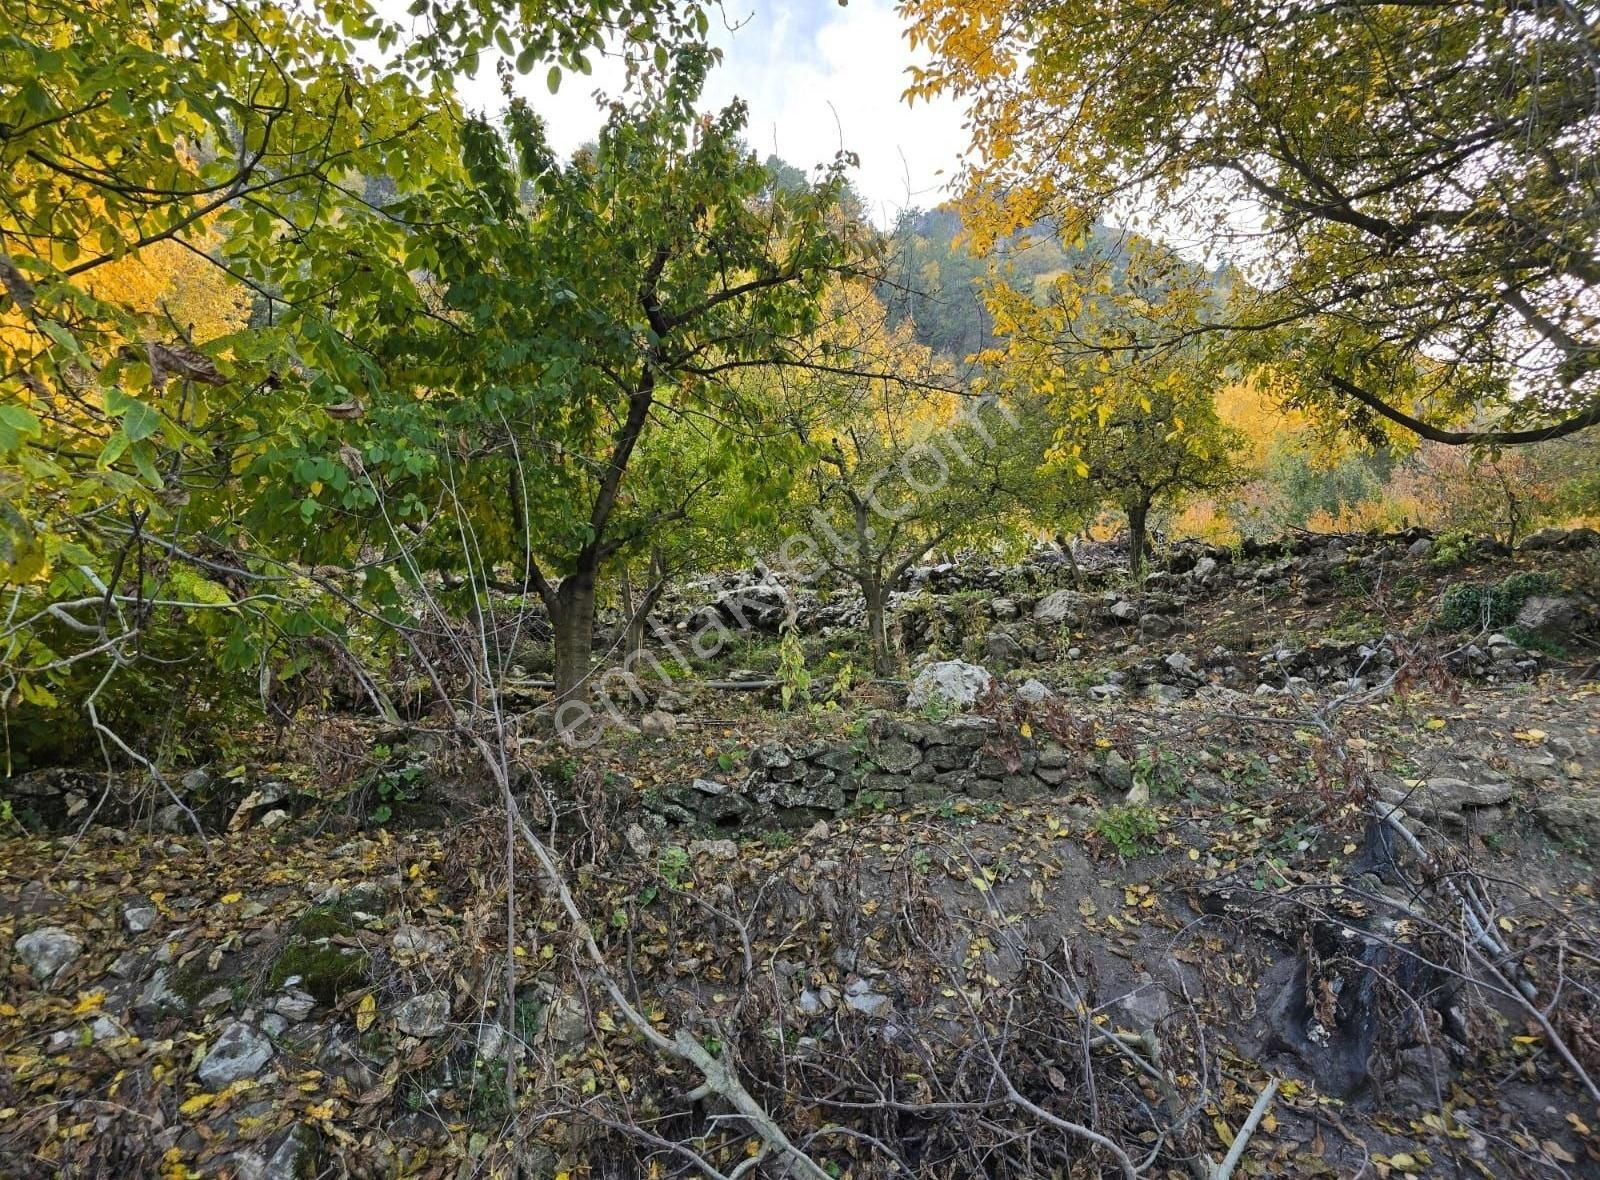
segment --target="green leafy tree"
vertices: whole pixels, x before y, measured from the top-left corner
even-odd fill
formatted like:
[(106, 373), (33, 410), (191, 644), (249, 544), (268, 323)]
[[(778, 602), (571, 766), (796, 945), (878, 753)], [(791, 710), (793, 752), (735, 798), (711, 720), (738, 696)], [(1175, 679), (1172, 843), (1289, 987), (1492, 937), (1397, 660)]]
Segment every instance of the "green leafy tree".
[(768, 408), (738, 376), (803, 362), (806, 340), (819, 321), (818, 296), (829, 274), (859, 261), (869, 241), (835, 212), (845, 159), (820, 183), (789, 191), (771, 189), (768, 172), (742, 143), (746, 109), (739, 102), (704, 118), (694, 108), (713, 54), (691, 44), (674, 50), (667, 67), (644, 70), (635, 100), (614, 103), (594, 148), (565, 163), (552, 158), (537, 120), (523, 103), (512, 102), (504, 136), (478, 122), (463, 129), (468, 186), (438, 185), (418, 198), (403, 250), (429, 280), (412, 294), (375, 289), (343, 308), (351, 330), (378, 341), (387, 386), (381, 412), (404, 437), (435, 439), (432, 481), (443, 481), (468, 518), (486, 522), (470, 554), (449, 529), (438, 529), (429, 562), (510, 566), (515, 581), (540, 595), (555, 632), (557, 695), (570, 698), (590, 676), (596, 599), (606, 567), (691, 521), (696, 501), (738, 486), (751, 498), (764, 494), (741, 455), (749, 439), (774, 433), (762, 422)]

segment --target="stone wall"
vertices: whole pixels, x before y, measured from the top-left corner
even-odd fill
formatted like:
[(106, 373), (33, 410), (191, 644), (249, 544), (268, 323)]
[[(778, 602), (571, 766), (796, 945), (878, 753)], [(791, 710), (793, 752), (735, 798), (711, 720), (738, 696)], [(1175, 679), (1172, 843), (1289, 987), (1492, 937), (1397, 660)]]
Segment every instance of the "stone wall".
[(778, 826), (803, 826), (861, 809), (938, 801), (951, 797), (1021, 800), (1097, 779), (1108, 786), (1125, 791), (1132, 778), (1126, 762), (1112, 750), (1091, 758), (1049, 740), (1022, 739), (1014, 732), (1003, 736), (990, 718), (965, 715), (936, 723), (873, 715), (858, 738), (851, 741), (817, 741), (805, 744), (763, 743), (750, 752), (749, 769), (735, 782), (701, 778), (645, 793), (645, 809), (670, 823), (729, 830)]

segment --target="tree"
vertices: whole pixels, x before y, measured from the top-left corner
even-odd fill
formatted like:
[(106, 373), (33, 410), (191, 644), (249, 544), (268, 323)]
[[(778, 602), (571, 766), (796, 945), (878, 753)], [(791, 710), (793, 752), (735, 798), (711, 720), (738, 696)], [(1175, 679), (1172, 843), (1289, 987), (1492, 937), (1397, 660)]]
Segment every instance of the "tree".
[(1061, 219), (1069, 236), (1107, 207), (1155, 209), (1166, 228), (1226, 253), (1239, 269), (1232, 307), (1188, 331), (1224, 332), (1243, 363), (1291, 363), (1292, 397), (1371, 437), (1394, 427), (1443, 443), (1525, 443), (1577, 432), (1600, 422), (1600, 255), (1596, 29), (1592, 10), (1560, 0), (1527, 4), (1361, 0), (1336, 5), (1257, 0), (1220, 5), (1208, 0), (1048, 0), (1041, 4), (907, 0), (912, 41), (933, 53), (909, 93), (954, 95), (972, 104), (973, 161), (966, 178), (973, 231), (982, 244), (1046, 214)]
[(1056, 278), (1045, 304), (1002, 284), (991, 287), (987, 296), (997, 329), (1007, 343), (987, 354), (1001, 388), (1018, 403), (1021, 419), (1047, 425), (1040, 462), (1041, 474), (1064, 484), (1052, 498), (1036, 500), (1072, 517), (1083, 517), (1094, 504), (1112, 504), (1126, 516), (1130, 538), (1130, 563), (1136, 576), (1143, 571), (1151, 511), (1178, 505), (1187, 495), (1229, 487), (1240, 477), (1234, 455), (1244, 440), (1221, 422), (1215, 406), (1216, 382), (1198, 349), (1143, 349), (1132, 344), (1154, 332), (1178, 333), (1197, 320), (1212, 299), (1208, 284), (1168, 252), (1144, 244), (1117, 251), (1125, 273), (1114, 282), (1103, 255)]
[[(393, 606), (392, 550), (375, 562), (360, 561), (379, 487), (403, 487), (426, 467), (426, 440), (376, 432), (361, 405), (380, 402), (386, 376), (368, 335), (352, 331), (342, 307), (392, 295), (410, 306), (415, 286), (404, 250), (407, 196), (464, 180), (448, 83), (490, 45), (515, 53), (525, 70), (543, 58), (575, 71), (624, 23), (648, 39), (628, 42), (632, 59), (651, 53), (649, 39), (704, 27), (703, 13), (668, 0), (433, 0), (417, 35), (358, 0), (213, 5), (196, 0), (46, 5), (0, 0), (0, 577), (22, 597), (0, 640), (5, 701), (55, 708), (58, 692), (91, 706), (108, 678), (173, 640), (163, 659), (212, 658), (250, 685), (270, 679), (265, 650), (283, 636), (323, 635), (335, 612), (308, 609), (301, 565), (332, 560), (359, 571), (353, 593)], [(232, 313), (247, 290), (260, 316), (244, 329)], [(216, 620), (204, 650), (191, 641), (196, 619)], [(163, 272), (182, 278), (182, 291), (159, 290)], [(369, 180), (385, 203), (366, 201)]]
[(531, 110), (513, 101), (503, 137), (481, 122), (464, 128), (467, 187), (439, 184), (418, 198), (403, 254), (430, 277), (414, 295), (377, 289), (343, 307), (344, 322), (384, 358), (386, 387), (373, 417), (393, 419), (384, 429), (433, 442), (434, 459), (419, 488), (441, 479), (474, 521), (500, 521), (479, 531), (480, 554), (466, 553), (449, 527), (428, 550), (431, 563), (511, 567), (513, 581), (540, 595), (555, 632), (557, 698), (570, 699), (590, 677), (596, 596), (608, 565), (691, 520), (697, 502), (732, 486), (753, 497), (766, 494), (742, 459), (751, 439), (772, 436), (763, 402), (735, 377), (807, 361), (804, 343), (819, 321), (818, 296), (829, 275), (859, 262), (868, 244), (864, 231), (834, 215), (846, 157), (817, 185), (773, 190), (767, 170), (742, 144), (746, 108), (737, 102), (712, 116), (694, 110), (714, 54), (692, 43), (673, 50), (666, 67), (643, 69), (634, 99), (613, 104), (595, 147), (564, 163), (553, 159)]
[(891, 328), (884, 307), (864, 283), (835, 285), (829, 292), (826, 324), (817, 343), (833, 359), (834, 371), (805, 374), (786, 384), (785, 399), (797, 435), (805, 440), (804, 473), (791, 498), (785, 523), (792, 529), (780, 547), (780, 564), (790, 567), (824, 565), (854, 582), (862, 594), (875, 675), (892, 676), (896, 665), (885, 622), (889, 595), (910, 568), (934, 548), (979, 536), (996, 521), (1004, 504), (1002, 471), (1011, 451), (1012, 422), (998, 407), (961, 397), (951, 367), (913, 339), (910, 323)]

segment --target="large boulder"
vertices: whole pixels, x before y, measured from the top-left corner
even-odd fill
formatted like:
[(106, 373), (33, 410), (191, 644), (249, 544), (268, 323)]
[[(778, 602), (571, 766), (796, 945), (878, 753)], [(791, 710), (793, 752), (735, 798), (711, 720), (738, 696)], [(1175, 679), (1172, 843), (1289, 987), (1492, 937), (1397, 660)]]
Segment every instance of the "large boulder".
[(1082, 593), (1062, 588), (1046, 595), (1035, 604), (1032, 615), (1034, 622), (1045, 625), (1055, 626), (1078, 618), (1087, 612), (1089, 600)]
[(909, 692), (907, 705), (916, 710), (932, 704), (941, 704), (960, 709), (970, 708), (986, 693), (992, 681), (991, 675), (984, 667), (957, 660), (948, 660), (927, 665), (914, 679)]
[(1516, 626), (1529, 633), (1547, 639), (1554, 639), (1566, 634), (1577, 625), (1581, 613), (1578, 601), (1572, 597), (1555, 595), (1537, 595), (1526, 598), (1515, 621)]

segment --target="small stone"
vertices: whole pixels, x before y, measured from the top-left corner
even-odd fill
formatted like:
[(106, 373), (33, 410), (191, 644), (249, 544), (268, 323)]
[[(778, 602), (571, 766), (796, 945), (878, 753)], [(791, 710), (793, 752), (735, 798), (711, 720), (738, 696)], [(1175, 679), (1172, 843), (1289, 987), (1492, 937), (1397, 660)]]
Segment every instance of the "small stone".
[(136, 904), (125, 907), (123, 913), (124, 924), (129, 933), (136, 934), (144, 933), (152, 928), (158, 918), (158, 912), (154, 906), (146, 904)]
[(286, 810), (279, 808), (275, 808), (264, 813), (257, 822), (260, 829), (273, 830), (287, 822), (290, 817)]
[(1105, 702), (1124, 695), (1124, 689), (1119, 685), (1107, 683), (1091, 686), (1088, 690), (1089, 699), (1099, 702)]
[(646, 861), (653, 859), (655, 850), (653, 842), (643, 826), (637, 823), (630, 823), (625, 832), (625, 840), (629, 849), (636, 858)]
[(691, 842), (687, 848), (691, 857), (704, 856), (714, 860), (729, 862), (736, 860), (739, 854), (738, 846), (732, 839), (700, 839)]
[(273, 1011), (292, 1022), (304, 1021), (315, 1008), (315, 999), (307, 993), (296, 988), (287, 990), (273, 1001)]
[(55, 979), (79, 958), (83, 950), (83, 943), (79, 938), (61, 927), (46, 926), (24, 935), (15, 941), (14, 950), (18, 959), (38, 981), (47, 983)]
[(451, 1006), (448, 994), (443, 991), (434, 991), (415, 996), (402, 1003), (393, 1015), (399, 1030), (407, 1035), (423, 1038), (437, 1037), (445, 1032), (450, 1014)]
[(678, 725), (677, 719), (670, 713), (662, 709), (656, 709), (644, 714), (640, 719), (639, 725), (640, 731), (645, 737), (656, 739), (672, 738), (677, 733)]
[(1186, 654), (1179, 652), (1173, 652), (1165, 657), (1164, 662), (1167, 668), (1175, 674), (1181, 676), (1193, 676), (1196, 670), (1193, 660)]
[(1198, 581), (1202, 581), (1213, 575), (1219, 566), (1214, 558), (1207, 556), (1201, 558), (1196, 564), (1191, 572), (1192, 577)]
[(225, 1027), (200, 1064), (197, 1075), (202, 1084), (212, 1090), (218, 1090), (246, 1078), (255, 1077), (271, 1060), (275, 1051), (270, 1041), (257, 1030), (236, 1020)]
[(1107, 751), (1103, 765), (1097, 769), (1098, 777), (1111, 789), (1125, 792), (1133, 788), (1133, 774), (1131, 765), (1119, 751), (1113, 749)]
[(289, 1026), (289, 1021), (279, 1013), (269, 1013), (262, 1018), (260, 1024), (262, 1031), (271, 1037), (281, 1036)]
[(391, 939), (391, 946), (398, 956), (425, 957), (441, 954), (448, 949), (448, 942), (443, 936), (410, 924), (398, 927)]
[(1036, 678), (1029, 678), (1015, 691), (1019, 700), (1029, 704), (1038, 704), (1051, 698), (1054, 694), (1052, 690)]

